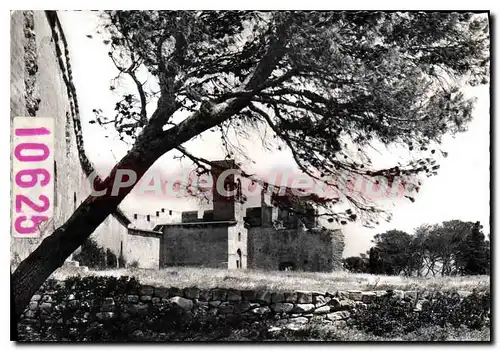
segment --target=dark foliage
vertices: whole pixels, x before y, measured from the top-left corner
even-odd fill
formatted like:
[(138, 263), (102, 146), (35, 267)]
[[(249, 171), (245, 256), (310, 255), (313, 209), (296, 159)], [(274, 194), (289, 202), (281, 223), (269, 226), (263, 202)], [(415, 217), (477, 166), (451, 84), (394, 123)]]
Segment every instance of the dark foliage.
[(422, 302), (422, 311), (415, 311), (416, 301), (397, 298), (391, 294), (380, 299), (375, 303), (368, 305), (367, 309), (360, 309), (355, 311), (352, 316), (352, 324), (358, 328), (378, 336), (390, 334), (409, 333), (423, 327), (434, 325), (443, 327), (449, 325), (455, 327), (465, 326), (472, 329), (479, 329), (485, 326), (489, 326), (490, 310), (490, 293), (474, 293), (462, 299), (457, 293), (449, 292), (445, 293), (435, 292), (429, 299)]
[(352, 257), (348, 257), (343, 260), (343, 264), (344, 268), (351, 272), (356, 273), (363, 273), (367, 271), (367, 264), (366, 260), (361, 257), (357, 256), (350, 256)]
[(484, 235), (481, 231), (481, 226), (479, 222), (476, 222), (473, 227), (472, 230), (466, 238), (466, 250), (463, 254), (463, 260), (465, 261), (464, 274), (469, 275), (485, 274), (488, 267), (488, 254)]
[[(242, 100), (242, 107), (211, 131), (221, 133), (221, 140), (229, 158), (243, 153), (228, 136), (230, 131), (239, 137), (248, 137), (249, 130), (259, 133), (267, 128), (281, 145), (273, 145), (274, 141), (262, 141), (265, 149), (288, 147), (301, 171), (338, 192), (338, 196), (323, 198), (317, 193), (312, 201), (339, 224), (361, 219), (369, 226), (383, 212), (366, 197), (356, 193), (345, 194), (342, 185), (351, 176), (363, 178), (378, 184), (381, 176), (389, 185), (404, 178), (405, 184), (418, 188), (421, 184), (416, 175), (434, 176), (439, 168), (435, 155), (443, 134), (464, 131), (471, 118), (473, 102), (461, 93), (461, 84), (486, 84), (489, 66), (487, 21), (469, 13), (420, 13), (281, 11), (264, 12), (252, 11), (104, 11), (101, 16), (110, 58), (120, 72), (117, 78), (127, 77), (137, 88), (137, 94), (123, 93), (112, 115), (105, 115), (101, 109), (95, 109), (96, 122), (103, 126), (111, 125), (122, 140), (133, 143), (154, 120), (147, 110), (147, 103), (158, 97), (158, 110), (168, 110), (167, 121), (177, 112), (193, 113), (238, 99)], [(421, 151), (412, 161), (387, 169), (378, 169), (372, 165), (366, 147), (374, 141), (404, 146)], [(258, 86), (241, 89), (259, 65), (273, 68)], [(159, 91), (148, 91), (138, 77), (140, 70), (148, 70), (148, 78), (159, 85)], [(176, 149), (203, 170), (210, 163), (180, 147)], [(333, 202), (346, 202), (356, 213), (340, 213), (329, 206)], [(114, 82), (109, 89), (116, 90)]]
[(105, 250), (96, 243), (96, 241), (89, 237), (81, 247), (81, 251), (74, 255), (74, 260), (78, 261), (81, 266), (85, 266), (91, 268), (97, 269), (116, 268), (118, 263), (117, 256), (109, 249)]
[(118, 267), (121, 268), (125, 268), (126, 266), (126, 261), (123, 255), (121, 253), (120, 256), (118, 258)]
[(490, 260), (490, 245), (482, 232), (480, 223), (465, 222), (458, 220), (453, 220), (434, 225), (423, 225), (415, 229), (415, 233), (411, 235), (398, 230), (392, 230), (376, 235), (373, 240), (374, 246), (367, 252), (368, 259), (364, 253), (360, 257), (353, 256), (344, 260), (344, 267), (351, 272), (393, 275), (417, 276), (456, 275), (466, 275), (489, 274)]
[(380, 256), (380, 254), (379, 250), (373, 247), (369, 249), (369, 253), (368, 264), (366, 268), (367, 269), (366, 271), (373, 274), (379, 274), (383, 272), (383, 260)]
[(110, 268), (117, 268), (118, 264), (118, 259), (116, 255), (108, 248), (106, 251), (106, 266)]

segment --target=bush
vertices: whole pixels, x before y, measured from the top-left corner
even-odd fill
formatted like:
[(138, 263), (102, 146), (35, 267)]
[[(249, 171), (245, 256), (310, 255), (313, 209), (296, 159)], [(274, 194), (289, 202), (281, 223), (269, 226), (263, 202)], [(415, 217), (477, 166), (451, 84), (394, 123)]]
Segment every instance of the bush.
[(118, 260), (116, 255), (108, 248), (106, 251), (106, 266), (112, 268), (117, 268), (118, 264)]
[(81, 247), (80, 252), (74, 255), (74, 259), (79, 262), (80, 266), (86, 266), (90, 268), (96, 268), (101, 269), (106, 267), (106, 254), (103, 248), (99, 247), (97, 243), (92, 239), (88, 238)]
[(74, 259), (79, 262), (80, 265), (95, 269), (116, 268), (118, 264), (118, 260), (116, 255), (109, 249), (105, 250), (96, 243), (96, 241), (89, 237), (81, 247), (80, 252), (74, 255)]
[(118, 267), (121, 268), (125, 268), (126, 266), (126, 261), (122, 254), (120, 254), (120, 256), (118, 258)]
[(449, 326), (457, 328), (464, 326), (471, 329), (479, 329), (489, 325), (490, 309), (490, 292), (479, 294), (475, 292), (466, 297), (462, 298), (456, 293), (451, 292), (443, 293), (437, 292), (429, 299), (424, 301), (421, 311), (415, 311), (415, 302), (404, 299), (400, 299), (390, 295), (380, 298), (374, 303), (368, 305), (366, 309), (357, 310), (353, 312), (351, 323), (358, 328), (378, 336), (393, 334), (407, 334), (420, 328), (432, 326), (448, 327)]

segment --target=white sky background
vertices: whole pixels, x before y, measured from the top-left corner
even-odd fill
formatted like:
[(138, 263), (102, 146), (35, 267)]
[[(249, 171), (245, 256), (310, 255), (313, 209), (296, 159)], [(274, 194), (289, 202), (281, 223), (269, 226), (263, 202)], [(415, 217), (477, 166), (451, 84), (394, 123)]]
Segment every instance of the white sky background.
[[(454, 219), (469, 221), (481, 221), (485, 233), (490, 233), (489, 224), (489, 181), (489, 139), (489, 86), (481, 86), (467, 91), (478, 98), (473, 120), (466, 133), (459, 134), (454, 138), (446, 136), (441, 148), (450, 155), (440, 161), (441, 167), (437, 176), (425, 180), (420, 192), (413, 204), (408, 200), (398, 200), (397, 206), (392, 209), (393, 218), (390, 223), (383, 222), (375, 229), (365, 228), (358, 224), (351, 224), (342, 227), (346, 237), (346, 246), (344, 255), (354, 255), (367, 250), (370, 246), (370, 241), (375, 234), (391, 229), (400, 229), (411, 233), (415, 227), (425, 223), (431, 224)], [(101, 166), (106, 165), (109, 169), (127, 152), (127, 146), (115, 138), (105, 138), (109, 134), (99, 126), (87, 123), (95, 117), (91, 109), (100, 108), (111, 114), (118, 97), (109, 90), (110, 80), (118, 73), (107, 55), (108, 49), (95, 34), (97, 23), (94, 12), (60, 12), (60, 17), (69, 43), (74, 82), (77, 91), (87, 153), (92, 162)], [(265, 173), (267, 169), (281, 167), (294, 167), (291, 158), (286, 152), (265, 153), (253, 144), (246, 142), (249, 153), (257, 163), (250, 170), (257, 168)], [(162, 207), (180, 209), (193, 208), (196, 203), (192, 201), (186, 204), (170, 203), (165, 200), (148, 197), (147, 201), (128, 196), (121, 205), (124, 209), (132, 212), (145, 213), (152, 212)], [(189, 150), (197, 155), (212, 159), (220, 159), (224, 157), (218, 133), (205, 132), (201, 137), (189, 143)], [(172, 153), (168, 153), (158, 162), (167, 173), (176, 173), (180, 166), (179, 161), (171, 161)], [(94, 35), (94, 39), (86, 38), (87, 33)], [(392, 161), (393, 157), (387, 155), (387, 159)]]

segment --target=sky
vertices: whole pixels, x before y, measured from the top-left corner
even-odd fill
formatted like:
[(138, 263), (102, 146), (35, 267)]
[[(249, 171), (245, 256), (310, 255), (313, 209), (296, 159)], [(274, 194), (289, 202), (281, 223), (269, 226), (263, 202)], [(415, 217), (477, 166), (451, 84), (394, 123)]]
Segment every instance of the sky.
[[(440, 159), (440, 170), (438, 175), (425, 180), (413, 203), (406, 199), (397, 200), (391, 208), (392, 218), (390, 223), (383, 222), (373, 229), (366, 228), (357, 223), (341, 227), (346, 238), (345, 256), (355, 255), (369, 249), (371, 240), (375, 234), (391, 229), (399, 229), (412, 233), (415, 228), (423, 224), (432, 224), (454, 219), (469, 221), (479, 221), (483, 224), (485, 233), (490, 233), (489, 224), (490, 202), (489, 150), (490, 144), (489, 85), (466, 89), (466, 93), (477, 98), (477, 104), (467, 132), (444, 138), (441, 148), (448, 153), (448, 157)], [(94, 116), (92, 110), (96, 108), (104, 109), (104, 113), (112, 111), (118, 98), (109, 89), (110, 81), (118, 72), (107, 55), (108, 49), (94, 33), (98, 23), (95, 13), (82, 11), (76, 12), (60, 12), (60, 17), (70, 48), (73, 77), (79, 101), (83, 132), (87, 155), (98, 168), (108, 170), (126, 153), (128, 146), (98, 125), (88, 123)], [(242, 146), (256, 163), (255, 164), (242, 160), (243, 164), (265, 174), (276, 168), (293, 168), (293, 160), (287, 151), (266, 152), (256, 140), (241, 140)], [(197, 203), (193, 201), (174, 201), (163, 198), (129, 196), (122, 203), (122, 208), (128, 212), (151, 213), (160, 208), (169, 208), (177, 210), (193, 209)], [(200, 137), (185, 144), (189, 151), (209, 159), (221, 159), (224, 155), (217, 133), (206, 132)], [(179, 173), (181, 166), (189, 166), (190, 162), (173, 160), (174, 153), (167, 153), (154, 166), (169, 174)], [(381, 150), (380, 161), (384, 163), (391, 163), (405, 155), (396, 150)], [(92, 34), (94, 38), (88, 38), (87, 34)]]

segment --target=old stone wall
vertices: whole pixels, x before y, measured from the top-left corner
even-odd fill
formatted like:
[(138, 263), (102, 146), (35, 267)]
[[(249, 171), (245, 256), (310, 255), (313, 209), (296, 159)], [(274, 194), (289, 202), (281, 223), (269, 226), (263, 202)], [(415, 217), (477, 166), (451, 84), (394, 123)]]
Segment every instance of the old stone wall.
[[(253, 321), (265, 319), (271, 321), (274, 326), (293, 329), (312, 322), (329, 324), (341, 328), (350, 325), (352, 314), (359, 310), (367, 309), (370, 304), (381, 304), (388, 298), (402, 300), (411, 305), (414, 312), (423, 311), (431, 300), (441, 293), (437, 291), (408, 291), (394, 290), (360, 291), (354, 290), (325, 292), (295, 291), (245, 290), (215, 288), (206, 290), (195, 287), (182, 288), (140, 285), (126, 280), (105, 281), (96, 279), (95, 289), (91, 287), (92, 281), (78, 281), (79, 287), (70, 282), (48, 281), (33, 297), (21, 316), (20, 323), (25, 330), (38, 331), (43, 327), (64, 326), (78, 334), (88, 333), (93, 329), (103, 327), (104, 322), (109, 326), (122, 321), (133, 322), (142, 333), (146, 333), (148, 322), (161, 315), (167, 305), (176, 305), (188, 318), (196, 318), (201, 315), (216, 316), (223, 318)], [(460, 299), (471, 294), (467, 292), (459, 292)]]
[(228, 227), (228, 235), (227, 239), (228, 253), (228, 260), (227, 269), (244, 269), (248, 268), (248, 244), (248, 230), (245, 226), (243, 221), (239, 221), (233, 226)]
[(159, 269), (160, 245), (160, 240), (161, 232), (155, 233), (154, 232), (134, 229), (129, 229), (129, 232), (125, 239), (125, 242), (123, 246), (123, 257), (128, 265), (136, 266), (136, 268), (151, 269)]
[(252, 227), (248, 229), (248, 268), (277, 270), (282, 268), (282, 266), (291, 266), (293, 270), (314, 271), (331, 271), (340, 267), (343, 248), (343, 239), (340, 231), (335, 231), (332, 236), (330, 232), (320, 229), (306, 230), (302, 228), (292, 229), (283, 229), (277, 230), (272, 227)]
[[(84, 186), (85, 177), (79, 162), (72, 116), (77, 101), (69, 91), (66, 79), (70, 79), (67, 58), (57, 54), (55, 44), (63, 45), (60, 36), (55, 39), (44, 11), (13, 11), (11, 15), (11, 109), (10, 114), (11, 122), (15, 116), (50, 117), (55, 118), (55, 136), (54, 165), (55, 169), (54, 216), (43, 236), (49, 235), (67, 220), (76, 208), (89, 195), (89, 189)], [(117, 256), (120, 252), (121, 242), (127, 231), (126, 227), (111, 215), (100, 225), (92, 235), (98, 244), (113, 251)], [(11, 241), (11, 253), (14, 263), (23, 259), (39, 245), (41, 239), (13, 239)], [(63, 48), (63, 55), (69, 55), (67, 48)]]
[(200, 223), (190, 225), (184, 224), (164, 226), (163, 233), (160, 243), (160, 267), (171, 266), (196, 266), (218, 268), (227, 268), (228, 252), (228, 224), (224, 222), (219, 224), (213, 223)]

